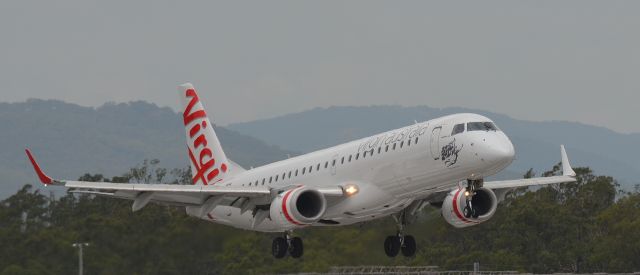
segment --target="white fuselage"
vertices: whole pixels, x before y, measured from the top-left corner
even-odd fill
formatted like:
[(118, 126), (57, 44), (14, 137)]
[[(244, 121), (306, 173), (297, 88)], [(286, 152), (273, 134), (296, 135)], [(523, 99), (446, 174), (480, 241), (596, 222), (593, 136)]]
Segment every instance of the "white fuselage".
[[(317, 223), (312, 225), (346, 225), (387, 216), (400, 211), (415, 200), (424, 198), (433, 193), (452, 189), (461, 181), (469, 179), (480, 179), (495, 174), (510, 164), (514, 157), (514, 148), (507, 136), (501, 130), (474, 130), (466, 129), (459, 133), (451, 135), (455, 125), (477, 122), (492, 122), (488, 118), (474, 114), (455, 114), (416, 124), (270, 164), (243, 172), (218, 184), (230, 186), (268, 186), (275, 189), (302, 185), (314, 188), (355, 184), (359, 190), (357, 194), (344, 198), (338, 198), (331, 202), (322, 219), (332, 223)], [(269, 232), (280, 232), (284, 229), (269, 219), (252, 228), (253, 214), (249, 211), (241, 213), (240, 208), (220, 205), (202, 218), (215, 222), (245, 229)], [(195, 212), (193, 214), (187, 207), (187, 213), (198, 216)]]

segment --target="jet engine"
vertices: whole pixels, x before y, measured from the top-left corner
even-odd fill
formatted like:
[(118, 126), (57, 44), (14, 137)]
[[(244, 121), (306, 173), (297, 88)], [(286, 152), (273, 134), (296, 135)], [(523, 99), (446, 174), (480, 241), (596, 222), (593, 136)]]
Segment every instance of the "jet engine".
[(442, 206), (442, 215), (447, 222), (457, 228), (463, 228), (479, 224), (488, 220), (495, 214), (498, 202), (496, 195), (491, 189), (483, 188), (479, 188), (475, 190), (475, 195), (473, 195), (469, 203), (469, 208), (465, 209), (467, 206), (467, 196), (465, 188), (460, 188), (450, 192), (445, 199)]
[(317, 190), (301, 186), (280, 193), (272, 202), (270, 208), (270, 216), (272, 221), (286, 229), (307, 226), (320, 220), (326, 211), (327, 205), (324, 195)]

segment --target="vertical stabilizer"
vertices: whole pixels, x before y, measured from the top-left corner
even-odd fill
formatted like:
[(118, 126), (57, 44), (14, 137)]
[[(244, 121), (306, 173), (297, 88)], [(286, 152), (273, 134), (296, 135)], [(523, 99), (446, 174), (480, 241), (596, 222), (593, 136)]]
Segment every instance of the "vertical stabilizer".
[(230, 167), (227, 158), (213, 129), (213, 125), (210, 121), (200, 100), (192, 84), (187, 83), (179, 86), (180, 97), (183, 109), (183, 122), (185, 126), (189, 157), (190, 159), (193, 184), (198, 184), (211, 185), (223, 180), (229, 171)]

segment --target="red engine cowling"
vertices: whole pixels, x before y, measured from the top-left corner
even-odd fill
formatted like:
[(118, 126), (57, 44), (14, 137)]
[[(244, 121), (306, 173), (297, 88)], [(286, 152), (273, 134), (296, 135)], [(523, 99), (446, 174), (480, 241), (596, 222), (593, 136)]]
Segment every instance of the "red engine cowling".
[(465, 188), (460, 188), (450, 192), (445, 199), (442, 206), (442, 215), (447, 222), (457, 228), (463, 228), (479, 224), (488, 220), (495, 214), (498, 202), (496, 195), (491, 189), (483, 188), (476, 189), (476, 193), (472, 198), (471, 203), (474, 207), (476, 212), (477, 218), (470, 217), (470, 218), (465, 217), (464, 210), (466, 203)]
[(325, 213), (327, 204), (324, 195), (317, 190), (301, 186), (280, 193), (273, 201), (270, 207), (270, 214), (271, 220), (285, 229), (307, 226), (318, 221)]

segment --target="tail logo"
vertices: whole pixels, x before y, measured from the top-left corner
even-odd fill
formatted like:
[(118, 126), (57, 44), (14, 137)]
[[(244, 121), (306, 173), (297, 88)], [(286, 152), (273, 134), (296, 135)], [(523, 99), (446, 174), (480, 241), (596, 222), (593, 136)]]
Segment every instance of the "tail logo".
[[(190, 100), (183, 113), (184, 124), (186, 128), (193, 122), (195, 122), (189, 130), (189, 136), (192, 142), (192, 147), (190, 146), (188, 150), (190, 159), (195, 169), (195, 174), (192, 180), (195, 184), (200, 179), (204, 185), (207, 185), (219, 175), (220, 171), (225, 172), (228, 170), (226, 164), (221, 164), (219, 169), (215, 168), (216, 160), (215, 162), (214, 152), (209, 148), (207, 139), (203, 130), (209, 127), (214, 127), (208, 125), (206, 113), (204, 109), (194, 110), (194, 106), (200, 102), (199, 98), (194, 89), (187, 89), (185, 95)], [(194, 151), (198, 156), (197, 160), (194, 154)], [(221, 180), (220, 178), (216, 182)]]

